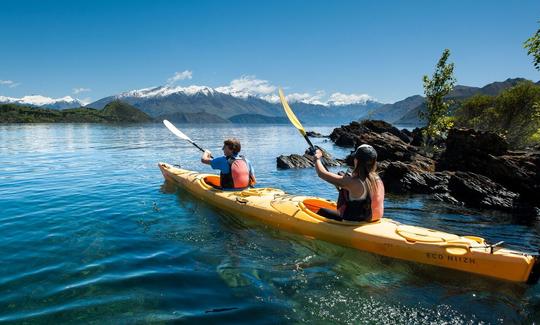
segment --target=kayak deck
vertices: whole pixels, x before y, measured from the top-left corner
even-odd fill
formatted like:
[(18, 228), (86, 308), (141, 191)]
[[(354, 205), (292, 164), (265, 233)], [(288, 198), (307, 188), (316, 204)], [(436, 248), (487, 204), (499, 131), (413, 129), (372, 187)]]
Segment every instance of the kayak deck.
[(375, 222), (342, 222), (325, 218), (316, 213), (319, 208), (336, 208), (334, 201), (314, 197), (290, 195), (281, 190), (272, 188), (252, 188), (238, 191), (219, 190), (219, 175), (203, 174), (174, 167), (165, 163), (159, 163), (159, 167), (165, 179), (171, 181), (203, 201), (239, 216), (255, 219), (278, 229), (381, 255), (420, 263), (433, 265), (518, 282), (536, 282), (538, 278), (539, 259), (532, 255), (488, 245), (483, 238), (474, 236), (460, 236), (422, 227), (403, 225), (393, 220), (385, 218)]

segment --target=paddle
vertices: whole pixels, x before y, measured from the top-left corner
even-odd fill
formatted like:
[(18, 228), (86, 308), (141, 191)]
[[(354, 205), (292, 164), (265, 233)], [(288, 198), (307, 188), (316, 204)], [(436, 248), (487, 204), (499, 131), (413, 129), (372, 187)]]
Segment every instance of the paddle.
[[(186, 135), (177, 128), (170, 122), (167, 120), (163, 120), (164, 125), (175, 135), (180, 138), (188, 141), (189, 142), (201, 151), (204, 152), (206, 151), (201, 147), (198, 145)], [(211, 156), (210, 154), (210, 158), (214, 158)]]
[(293, 125), (297, 128), (300, 133), (305, 139), (310, 147), (313, 151), (316, 149), (312, 143), (307, 135), (305, 130), (301, 124), (288, 104), (281, 88), (279, 88), (279, 97), (284, 109), (287, 116)]
[[(293, 125), (297, 128), (300, 133), (305, 139), (313, 152), (315, 152), (316, 149), (308, 137), (304, 128), (288, 104), (281, 88), (279, 88), (279, 94), (280, 100), (287, 116)], [(328, 169), (326, 166), (323, 162), (323, 160), (321, 160), (321, 162), (324, 168), (328, 171)]]
[[(313, 152), (314, 153), (316, 149), (308, 137), (304, 128), (288, 104), (281, 88), (278, 89), (280, 100), (287, 116), (293, 125), (297, 128), (300, 133), (305, 139)], [(323, 167), (327, 172), (328, 170), (327, 166), (324, 163), (322, 159), (321, 158), (321, 163)], [(340, 189), (337, 185), (333, 185), (339, 190)]]

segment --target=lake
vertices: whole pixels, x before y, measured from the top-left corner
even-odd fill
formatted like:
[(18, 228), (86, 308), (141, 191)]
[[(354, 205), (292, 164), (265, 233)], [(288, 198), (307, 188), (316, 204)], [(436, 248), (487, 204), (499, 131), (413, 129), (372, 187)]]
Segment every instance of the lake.
[[(210, 166), (200, 164), (200, 152), (190, 144), (175, 137), (161, 124), (137, 125), (40, 124), (36, 125), (0, 125), (0, 257), (0, 322), (35, 323), (159, 323), (163, 322), (246, 323), (295, 323), (299, 322), (332, 323), (520, 323), (540, 320), (540, 286), (511, 283), (449, 270), (390, 259), (271, 229), (257, 222), (226, 214), (165, 183), (157, 165), (160, 160), (197, 171), (211, 172)], [(336, 189), (316, 177), (314, 170), (276, 170), (276, 157), (281, 154), (302, 153), (307, 146), (295, 128), (289, 125), (260, 126), (224, 125), (208, 126), (176, 125), (200, 145), (218, 155), (224, 139), (232, 135), (242, 140), (242, 152), (252, 161), (260, 187), (277, 187), (294, 194), (306, 194), (335, 199)], [(385, 216), (402, 222), (465, 235), (477, 234), (492, 242), (505, 241), (507, 247), (524, 251), (538, 251), (540, 244), (539, 222), (519, 223), (509, 214), (446, 205), (423, 196), (386, 195)], [(338, 157), (344, 157), (349, 151), (322, 138), (312, 140)], [(331, 125), (307, 128), (328, 135)]]

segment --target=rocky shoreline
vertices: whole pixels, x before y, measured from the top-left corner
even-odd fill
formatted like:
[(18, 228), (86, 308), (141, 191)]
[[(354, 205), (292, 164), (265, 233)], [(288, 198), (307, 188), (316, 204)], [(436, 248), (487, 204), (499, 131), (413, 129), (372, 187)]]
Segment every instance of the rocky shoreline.
[[(490, 132), (480, 132), (469, 129), (451, 129), (445, 141), (439, 144), (444, 150), (439, 154), (429, 155), (423, 150), (420, 129), (416, 129), (411, 132), (407, 130), (400, 130), (390, 124), (383, 121), (366, 120), (361, 122), (354, 122), (334, 129), (329, 137), (337, 146), (352, 148), (364, 143), (370, 144), (377, 150), (379, 163), (378, 168), (387, 193), (402, 194), (425, 194), (434, 199), (457, 205), (479, 208), (501, 210), (532, 218), (540, 216), (540, 151), (538, 147), (522, 151), (513, 151), (508, 149), (508, 145), (502, 137)], [(302, 168), (313, 167), (313, 159), (308, 154), (277, 157), (278, 168)], [(350, 156), (335, 160), (328, 156), (326, 163), (330, 166), (338, 166), (342, 161), (351, 164), (352, 160)]]

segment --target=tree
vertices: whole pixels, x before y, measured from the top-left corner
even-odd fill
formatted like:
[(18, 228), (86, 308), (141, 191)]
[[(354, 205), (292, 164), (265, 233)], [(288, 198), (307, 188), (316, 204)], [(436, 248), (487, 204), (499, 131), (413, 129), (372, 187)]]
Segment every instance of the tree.
[(451, 103), (444, 99), (453, 89), (456, 80), (453, 75), (454, 63), (447, 63), (450, 53), (450, 49), (445, 49), (437, 64), (436, 69), (431, 79), (425, 74), (423, 78), (423, 83), (426, 100), (426, 112), (420, 111), (420, 118), (428, 121), (427, 125), (423, 132), (425, 137), (430, 141), (429, 139), (436, 139), (442, 137), (443, 133), (453, 126), (452, 120), (448, 115), (448, 110)]
[(538, 29), (535, 34), (528, 39), (524, 42), (524, 48), (528, 50), (527, 54), (533, 56), (533, 64), (536, 69), (540, 71), (540, 29)]
[(472, 128), (483, 131), (488, 131), (497, 133), (506, 138), (512, 149), (520, 149), (531, 146), (536, 146), (540, 144), (540, 109), (534, 104), (540, 102), (540, 86), (530, 81), (524, 81), (513, 87), (506, 89), (496, 96), (476, 95), (465, 100), (455, 112), (454, 121), (456, 126)]

